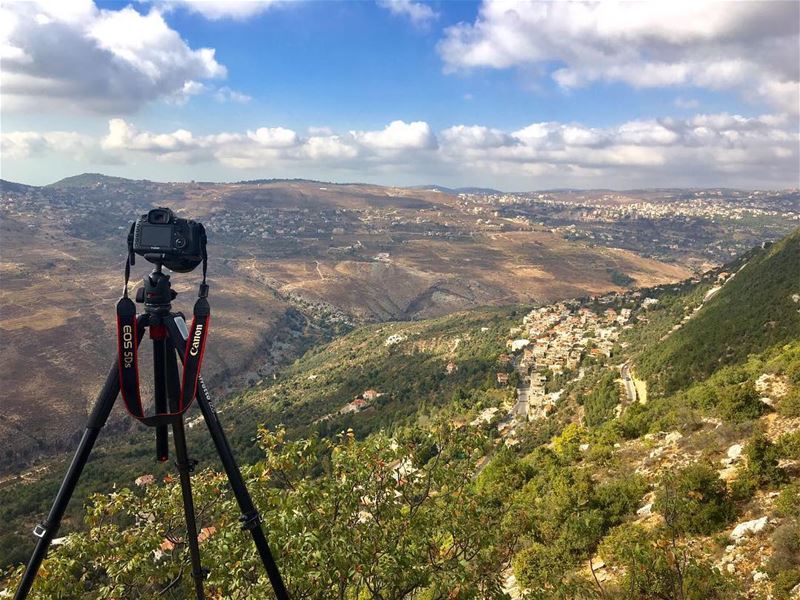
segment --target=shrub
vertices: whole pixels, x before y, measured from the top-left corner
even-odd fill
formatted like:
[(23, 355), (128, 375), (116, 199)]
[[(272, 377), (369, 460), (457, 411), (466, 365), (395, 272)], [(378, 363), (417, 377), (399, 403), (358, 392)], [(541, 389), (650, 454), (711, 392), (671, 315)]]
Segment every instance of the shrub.
[(522, 586), (529, 588), (539, 588), (556, 585), (561, 581), (572, 565), (562, 553), (561, 549), (554, 546), (537, 543), (533, 543), (516, 554), (512, 561), (512, 568), (517, 579)]
[(795, 571), (800, 569), (800, 526), (795, 522), (791, 522), (777, 527), (773, 534), (772, 539), (773, 552), (767, 564), (768, 571), (774, 575), (778, 574), (785, 571)]
[(717, 409), (719, 416), (727, 421), (736, 423), (757, 418), (766, 412), (766, 407), (759, 399), (759, 395), (751, 381), (741, 384), (729, 385), (719, 389)]
[(687, 600), (725, 600), (735, 598), (737, 590), (734, 581), (703, 560), (693, 555), (689, 549), (676, 546), (663, 529), (650, 531), (637, 524), (624, 524), (611, 531), (600, 545), (599, 554), (608, 562), (626, 570), (619, 584), (619, 598), (683, 598)]
[(800, 481), (795, 481), (783, 489), (780, 493), (776, 501), (776, 506), (779, 512), (782, 516), (793, 517), (800, 520)]
[(758, 486), (776, 485), (785, 481), (787, 477), (785, 472), (778, 465), (779, 449), (773, 444), (761, 433), (756, 433), (749, 441), (745, 448), (744, 453), (747, 459), (747, 472)]
[(779, 413), (787, 417), (796, 417), (800, 416), (800, 386), (795, 386), (790, 393), (779, 401), (778, 408)]
[(800, 459), (800, 431), (787, 433), (779, 437), (776, 443), (778, 450), (779, 457), (789, 459)]
[(664, 475), (656, 497), (655, 508), (664, 516), (667, 526), (677, 533), (711, 534), (728, 524), (733, 515), (733, 505), (727, 493), (726, 485), (715, 470), (706, 464), (699, 463), (691, 465), (676, 473), (671, 472)]

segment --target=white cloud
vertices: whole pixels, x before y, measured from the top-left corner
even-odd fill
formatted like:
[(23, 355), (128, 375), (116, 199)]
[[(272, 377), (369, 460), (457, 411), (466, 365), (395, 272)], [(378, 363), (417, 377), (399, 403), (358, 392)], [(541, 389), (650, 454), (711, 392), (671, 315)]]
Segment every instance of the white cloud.
[(514, 137), (500, 130), (477, 125), (469, 126), (459, 125), (448, 128), (441, 132), (441, 138), (444, 146), (456, 146), (466, 148), (487, 148), (511, 145), (519, 143)]
[(392, 15), (408, 18), (415, 26), (420, 27), (426, 26), (432, 21), (438, 18), (438, 13), (433, 10), (430, 6), (421, 2), (410, 0), (377, 0), (378, 6), (388, 10)]
[(554, 63), (562, 65), (549, 74), (563, 88), (576, 88), (598, 81), (618, 81), (637, 87), (697, 86), (714, 90), (733, 89), (750, 99), (765, 102), (785, 112), (798, 112), (800, 100), (800, 62), (797, 49), (800, 42), (800, 3), (776, 1), (754, 2), (695, 1), (689, 2), (484, 2), (474, 23), (463, 23), (447, 28), (438, 49), (448, 71), (485, 67), (499, 69), (534, 66), (546, 70)]
[(3, 66), (1, 75), (4, 108), (23, 111), (60, 110), (66, 109), (118, 114), (132, 112), (154, 100), (183, 101), (203, 86), (202, 80), (226, 77), (226, 68), (216, 61), (214, 48), (191, 49), (175, 30), (171, 29), (156, 8), (143, 15), (129, 6), (116, 10), (99, 9), (89, 0), (77, 0), (69, 2), (13, 2), (4, 4), (0, 16), (0, 46), (2, 50)]
[(162, 0), (155, 3), (168, 10), (181, 7), (198, 14), (210, 20), (232, 19), (241, 21), (259, 15), (277, 4), (286, 3), (281, 0)]
[(695, 99), (680, 97), (680, 96), (675, 99), (673, 103), (677, 108), (686, 109), (695, 109), (699, 107), (699, 101)]
[(75, 132), (56, 131), (52, 132), (11, 132), (2, 134), (0, 147), (4, 158), (11, 160), (20, 160), (46, 153), (56, 153), (75, 159), (83, 159), (94, 144), (93, 138)]
[(432, 149), (436, 147), (436, 139), (428, 123), (421, 121), (407, 123), (401, 120), (395, 120), (381, 130), (375, 131), (350, 131), (351, 136), (362, 145), (375, 150), (383, 150), (394, 151)]
[(414, 183), (434, 180), (502, 186), (505, 180), (518, 189), (557, 186), (597, 187), (707, 185), (733, 186), (760, 182), (761, 187), (800, 186), (800, 136), (795, 118), (782, 115), (751, 117), (720, 113), (678, 118), (634, 120), (603, 128), (589, 127), (579, 123), (535, 122), (511, 132), (479, 125), (454, 125), (435, 135), (426, 123), (394, 121), (382, 129), (338, 134), (327, 128), (316, 127), (305, 135), (284, 127), (260, 127), (245, 131), (197, 135), (183, 128), (168, 133), (144, 131), (120, 118), (110, 120), (108, 134), (99, 139), (71, 132), (11, 132), (2, 135), (3, 158), (22, 160), (49, 152), (89, 160), (138, 162), (149, 159), (174, 164), (215, 163), (234, 170), (268, 169), (314, 177), (333, 171), (344, 171), (357, 178), (406, 176)]
[(293, 146), (298, 143), (298, 135), (292, 130), (280, 127), (272, 128), (262, 127), (252, 131), (247, 131), (247, 137), (262, 146), (267, 147), (277, 148)]
[(225, 86), (218, 88), (214, 95), (215, 100), (222, 103), (227, 102), (231, 102), (241, 104), (249, 103), (252, 99), (252, 97), (248, 95)]

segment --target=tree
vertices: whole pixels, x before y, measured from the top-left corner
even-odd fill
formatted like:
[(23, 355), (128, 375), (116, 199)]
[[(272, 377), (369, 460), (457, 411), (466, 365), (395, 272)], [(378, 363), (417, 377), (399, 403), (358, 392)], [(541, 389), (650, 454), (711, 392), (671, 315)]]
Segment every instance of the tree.
[[(309, 439), (288, 442), (284, 431), (260, 430), (259, 441), (267, 456), (244, 471), (251, 493), (264, 519), (269, 541), (292, 598), (407, 598), (424, 591), (439, 599), (445, 591), (457, 598), (488, 598), (500, 596), (500, 574), (514, 544), (502, 543), (501, 510), (482, 501), (474, 486), (475, 465), (484, 441), (474, 433), (455, 431), (443, 424), (419, 441), (376, 435), (358, 443), (351, 431), (335, 440)], [(32, 597), (105, 598), (190, 597), (192, 588), (185, 538), (180, 490), (173, 480), (138, 491), (124, 490), (94, 497), (86, 516), (88, 531), (69, 535), (67, 543), (53, 550), (44, 563)], [(240, 598), (272, 598), (269, 584), (249, 536), (237, 524), (238, 509), (222, 475), (206, 471), (193, 476), (199, 523), (207, 528), (200, 548), (205, 565), (212, 568), (206, 584), (209, 597)], [(8, 574), (9, 587), (13, 587), (21, 569)], [(430, 439), (434, 439), (437, 451), (430, 457)], [(415, 461), (420, 452), (429, 460)]]
[(736, 598), (736, 587), (732, 579), (725, 576), (716, 568), (692, 553), (687, 547), (680, 545), (667, 529), (661, 528), (651, 532), (638, 524), (624, 524), (612, 530), (599, 546), (599, 554), (609, 563), (625, 569), (625, 573), (618, 585), (620, 596), (626, 598), (648, 598), (664, 600), (726, 600)]
[(733, 505), (728, 495), (726, 485), (715, 470), (706, 464), (698, 463), (689, 466), (677, 472), (666, 472), (656, 495), (655, 507), (663, 516), (669, 530), (676, 536), (688, 533), (705, 534), (713, 533), (727, 524), (733, 516)]

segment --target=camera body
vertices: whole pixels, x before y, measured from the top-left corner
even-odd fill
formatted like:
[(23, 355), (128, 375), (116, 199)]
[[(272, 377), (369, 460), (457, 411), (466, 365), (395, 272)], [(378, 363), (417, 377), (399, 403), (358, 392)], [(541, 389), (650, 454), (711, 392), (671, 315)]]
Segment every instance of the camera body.
[(131, 249), (152, 263), (161, 264), (175, 272), (190, 272), (203, 260), (203, 251), (206, 241), (205, 229), (199, 222), (178, 217), (168, 208), (160, 208), (153, 209), (138, 219), (134, 224), (129, 242)]

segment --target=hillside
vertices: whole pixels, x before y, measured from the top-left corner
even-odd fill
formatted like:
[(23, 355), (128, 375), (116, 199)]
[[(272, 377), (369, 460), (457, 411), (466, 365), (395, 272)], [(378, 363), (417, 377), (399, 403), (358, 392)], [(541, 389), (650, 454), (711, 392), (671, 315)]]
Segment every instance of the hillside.
[[(0, 304), (0, 375), (7, 384), (0, 430), (0, 453), (8, 457), (2, 468), (7, 471), (68, 448), (80, 430), (114, 350), (111, 314), (120, 290), (127, 228), (132, 220), (154, 206), (168, 205), (180, 213), (203, 221), (209, 233), (211, 299), (215, 317), (206, 368), (208, 384), (220, 395), (262, 378), (301, 354), (307, 347), (365, 323), (435, 317), (480, 306), (546, 301), (676, 280), (689, 274), (683, 266), (642, 258), (633, 252), (569, 241), (545, 228), (472, 212), (454, 196), (444, 193), (356, 184), (340, 185), (306, 181), (271, 181), (239, 184), (163, 183), (84, 173), (44, 187), (3, 187), (0, 216), (2, 246)], [(177, 308), (188, 310), (199, 274), (176, 275)], [(140, 260), (131, 279), (136, 283), (149, 268)]]
[(686, 387), (689, 383), (706, 378), (722, 367), (741, 362), (750, 354), (758, 354), (768, 349), (797, 339), (800, 331), (800, 228), (782, 240), (766, 249), (754, 251), (752, 255), (741, 267), (737, 264), (730, 264), (725, 270), (733, 271), (724, 284), (716, 283), (704, 293), (714, 295), (678, 329), (656, 344), (650, 345), (636, 360), (638, 372), (652, 383), (668, 393)]
[[(800, 563), (794, 550), (800, 543), (800, 329), (778, 342), (763, 336), (747, 304), (723, 295), (729, 316), (755, 327), (742, 353), (703, 375), (694, 375), (677, 394), (651, 386), (647, 400), (629, 396), (618, 368), (652, 345), (646, 332), (665, 331), (675, 335), (714, 306), (707, 296), (723, 269), (691, 282), (523, 309), (484, 309), (421, 322), (367, 325), (306, 353), (300, 360), (225, 403), (222, 415), (239, 455), (256, 464), (247, 472), (290, 589), (298, 597), (327, 598), (335, 588), (353, 594), (365, 584), (401, 598), (460, 590), (472, 598), (601, 598), (698, 597), (723, 600), (745, 597), (791, 598), (800, 591)], [(127, 586), (156, 591), (172, 580), (191, 585), (180, 573), (186, 547), (178, 538), (172, 553), (154, 561), (152, 552), (166, 536), (164, 526), (180, 508), (174, 481), (146, 464), (153, 446), (138, 438), (125, 448), (105, 446), (93, 471), (94, 477), (155, 472), (157, 482), (95, 498), (86, 518), (87, 534), (78, 533), (49, 557), (39, 594), (95, 597), (90, 584), (100, 578), (113, 590)], [(213, 568), (208, 587), (223, 597), (243, 592), (268, 597), (267, 583), (234, 522), (235, 508), (220, 477), (211, 470), (194, 475), (202, 526), (209, 528), (203, 550)], [(758, 299), (776, 304), (786, 290), (779, 264), (794, 252), (796, 233), (772, 248), (754, 251), (737, 262), (742, 268), (717, 294), (738, 280), (746, 291), (756, 281), (767, 291)], [(190, 443), (204, 463), (210, 456), (191, 420)], [(581, 349), (578, 362), (558, 362), (565, 342)], [(136, 568), (109, 571), (102, 566), (122, 558)], [(4, 493), (21, 498), (33, 484), (17, 484)], [(137, 543), (103, 545), (96, 540), (109, 538)], [(20, 514), (6, 513), (3, 522), (19, 522)], [(374, 561), (377, 554), (397, 560)], [(528, 414), (518, 409), (524, 397)], [(525, 338), (535, 344), (511, 344)], [(78, 577), (59, 577), (68, 570)]]

